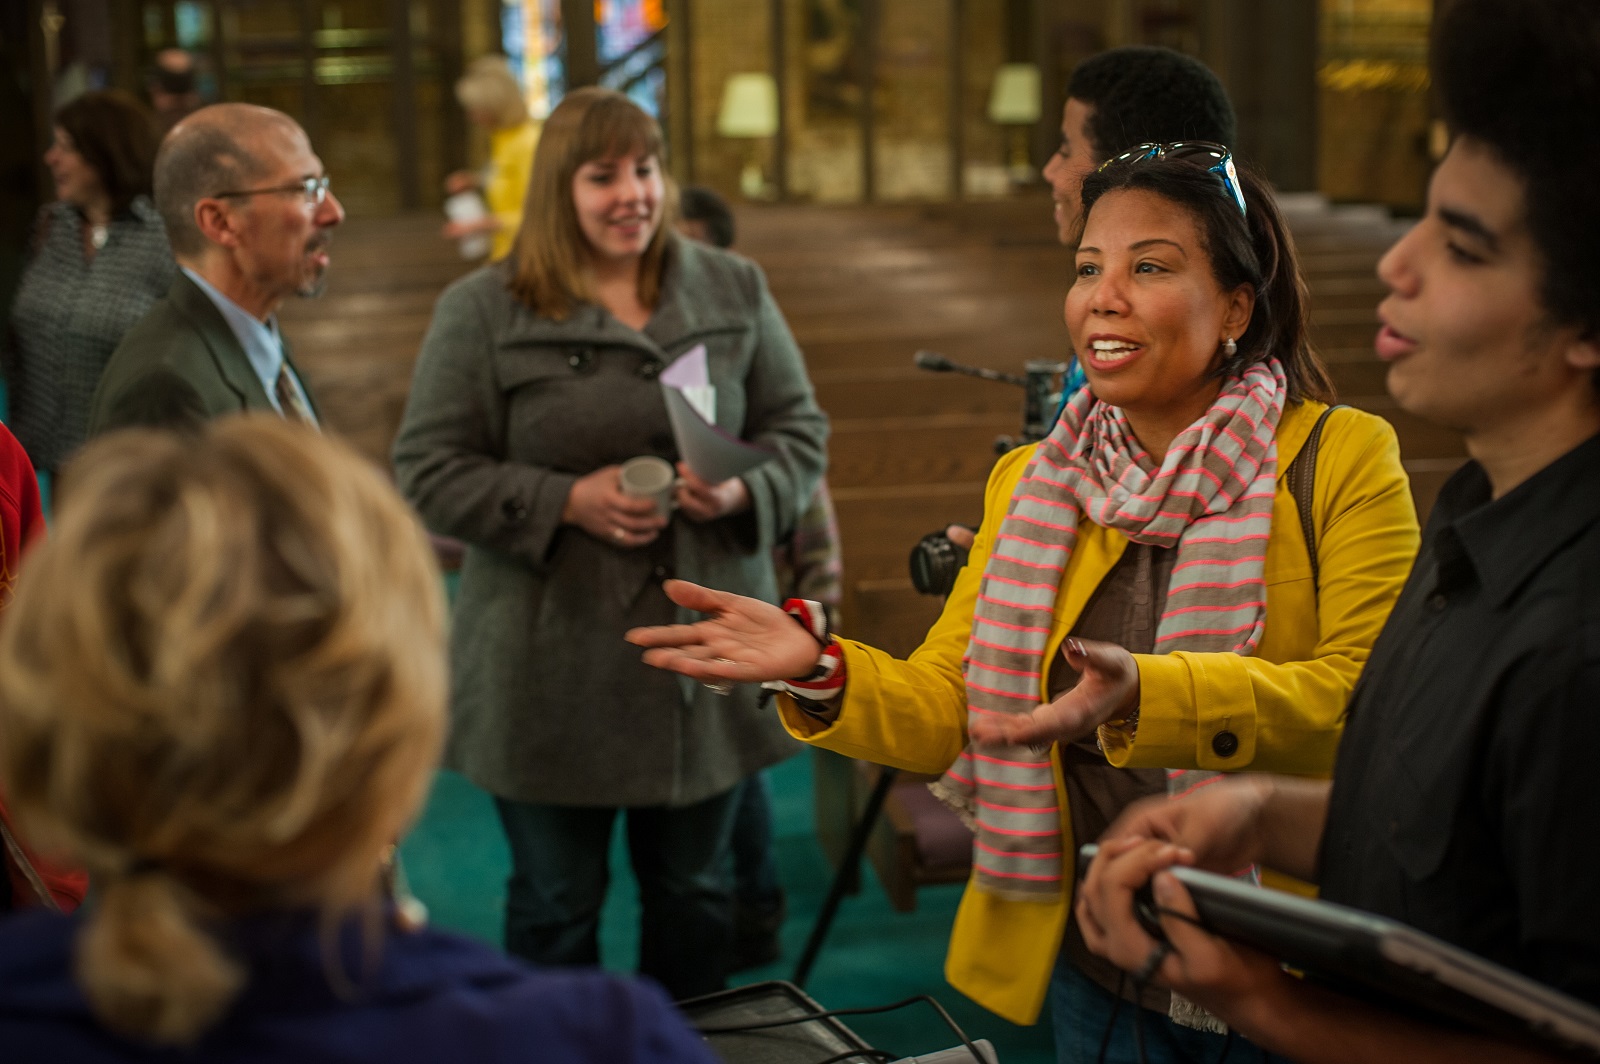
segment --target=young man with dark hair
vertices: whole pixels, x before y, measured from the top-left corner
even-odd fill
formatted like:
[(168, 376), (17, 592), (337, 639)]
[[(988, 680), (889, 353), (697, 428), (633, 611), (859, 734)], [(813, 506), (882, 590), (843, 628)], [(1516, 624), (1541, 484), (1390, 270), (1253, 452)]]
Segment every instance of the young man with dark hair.
[(1080, 191), (1083, 178), (1105, 160), (1142, 142), (1211, 141), (1234, 147), (1236, 137), (1235, 114), (1225, 91), (1215, 74), (1196, 59), (1164, 47), (1130, 46), (1106, 50), (1077, 65), (1069, 80), (1061, 127), (1062, 143), (1043, 170), (1051, 186), (1059, 239), (1064, 245), (1073, 239), (1081, 211)]
[(1137, 807), (1109, 831), (1081, 895), (1080, 914), (1092, 947), (1127, 970), (1153, 968), (1158, 981), (1207, 1007), (1256, 1043), (1301, 1062), (1553, 1060), (1545, 1054), (1354, 1001), (1285, 975), (1269, 957), (1222, 942), (1172, 916), (1163, 918), (1170, 956), (1132, 920), (1132, 891), (1152, 878), (1158, 906), (1193, 916), (1192, 900), (1165, 867), (1191, 862), (1220, 871), (1258, 862), (1319, 882), (1323, 898), (1397, 919), (1594, 1005), (1600, 1005), (1600, 853), (1594, 842), (1600, 807), (1592, 763), (1600, 738), (1600, 265), (1593, 252), (1600, 210), (1592, 185), (1600, 167), (1600, 4), (1567, 0), (1457, 0), (1441, 17), (1432, 70), (1455, 141), (1432, 179), (1427, 215), (1382, 260), (1378, 273), (1391, 292), (1379, 308), (1378, 355), (1390, 364), (1388, 387), (1402, 409), (1464, 433), (1472, 459), (1442, 490), (1413, 573), (1369, 661), (1351, 704), (1332, 784), (1265, 777), (1229, 779), (1183, 801)]

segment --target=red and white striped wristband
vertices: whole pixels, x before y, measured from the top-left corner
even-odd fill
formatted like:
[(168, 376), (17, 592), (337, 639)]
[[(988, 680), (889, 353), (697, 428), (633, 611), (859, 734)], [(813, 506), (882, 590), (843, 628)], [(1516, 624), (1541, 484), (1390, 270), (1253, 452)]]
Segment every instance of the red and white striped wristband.
[(781, 607), (788, 614), (817, 640), (821, 651), (814, 670), (801, 679), (767, 681), (761, 685), (764, 689), (787, 693), (797, 698), (813, 702), (825, 702), (834, 699), (844, 687), (846, 678), (844, 660), (841, 647), (829, 632), (825, 610), (819, 602), (791, 597)]

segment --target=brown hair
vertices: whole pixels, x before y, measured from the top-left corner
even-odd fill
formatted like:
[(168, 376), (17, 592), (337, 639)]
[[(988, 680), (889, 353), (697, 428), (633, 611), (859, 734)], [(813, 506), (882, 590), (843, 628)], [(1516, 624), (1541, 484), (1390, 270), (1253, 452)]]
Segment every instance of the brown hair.
[[(663, 157), (664, 142), (658, 123), (622, 93), (590, 86), (569, 93), (546, 120), (535, 157), (521, 225), (510, 259), (513, 271), (509, 286), (516, 297), (546, 317), (564, 321), (578, 304), (592, 299), (585, 259), (586, 240), (578, 221), (571, 190), (576, 172), (585, 163), (631, 153)], [(665, 194), (660, 223), (641, 259), (638, 286), (640, 302), (653, 308), (659, 297), (667, 247), (673, 238), (676, 190), (669, 176), (663, 173)]]
[(151, 196), (153, 164), (161, 136), (154, 118), (145, 106), (133, 96), (120, 90), (85, 92), (61, 107), (55, 115), (54, 123), (68, 135), (75, 150), (95, 172), (110, 200), (113, 215), (126, 214), (136, 196)]
[(379, 473), (346, 446), (274, 417), (245, 416), (210, 424), (195, 438), (137, 429), (93, 441), (68, 469), (53, 535), (28, 558), (0, 635), (0, 768), (13, 810), (30, 835), (86, 866), (98, 890), (77, 943), (76, 974), (97, 1017), (113, 1030), (159, 1043), (191, 1043), (224, 1012), (246, 977), (206, 928), (210, 921), (256, 909), (316, 905), (328, 926), (375, 901), (381, 853), (421, 805), (444, 728), (445, 679), (440, 582), (422, 528)]

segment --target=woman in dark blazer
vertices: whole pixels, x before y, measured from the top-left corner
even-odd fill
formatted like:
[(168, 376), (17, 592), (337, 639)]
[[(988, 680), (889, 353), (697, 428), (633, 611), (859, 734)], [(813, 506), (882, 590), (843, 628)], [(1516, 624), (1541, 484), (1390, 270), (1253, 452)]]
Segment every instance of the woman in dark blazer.
[[(453, 626), (453, 727), (446, 761), (494, 795), (514, 857), (505, 924), (508, 950), (544, 963), (595, 964), (610, 833), (618, 810), (627, 810), (628, 837), (643, 904), (640, 967), (680, 998), (722, 986), (731, 931), (724, 866), (736, 783), (795, 749), (747, 686), (726, 695), (643, 666), (621, 637), (630, 626), (685, 620), (661, 589), (675, 575), (775, 600), (771, 547), (791, 529), (823, 472), (826, 429), (798, 351), (756, 265), (674, 235), (669, 219), (674, 192), (661, 170), (662, 136), (653, 120), (619, 93), (586, 88), (568, 95), (548, 119), (537, 154), (523, 226), (510, 259), (470, 275), (444, 293), (424, 344), (394, 454), (400, 484), (432, 530), (468, 542)], [(658, 376), (677, 356), (704, 344), (720, 428), (773, 451), (773, 457), (737, 478), (705, 484), (680, 462), (676, 508), (669, 520), (618, 489), (618, 464), (641, 454), (679, 460)]]
[(166, 293), (178, 271), (161, 220), (152, 202), (152, 168), (160, 137), (151, 114), (132, 96), (116, 90), (86, 93), (63, 106), (55, 116), (54, 141), (43, 157), (54, 181), (57, 200), (41, 212), (34, 253), (25, 271), (13, 307), (9, 337), (0, 337), (0, 351), (9, 388), (10, 426), (39, 470), (54, 473), (87, 438), (91, 401), (105, 365), (126, 332)]

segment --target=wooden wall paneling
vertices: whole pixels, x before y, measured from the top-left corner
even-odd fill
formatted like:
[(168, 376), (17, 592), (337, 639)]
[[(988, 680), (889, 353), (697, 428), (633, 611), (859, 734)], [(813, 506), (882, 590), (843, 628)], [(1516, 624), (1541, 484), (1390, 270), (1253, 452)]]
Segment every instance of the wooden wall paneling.
[(391, 101), (391, 127), (397, 161), (396, 174), (399, 187), (399, 202), (403, 210), (415, 210), (421, 207), (419, 138), (416, 125), (418, 97), (410, 12), (411, 0), (389, 0), (389, 24), (392, 64), (390, 89)]

